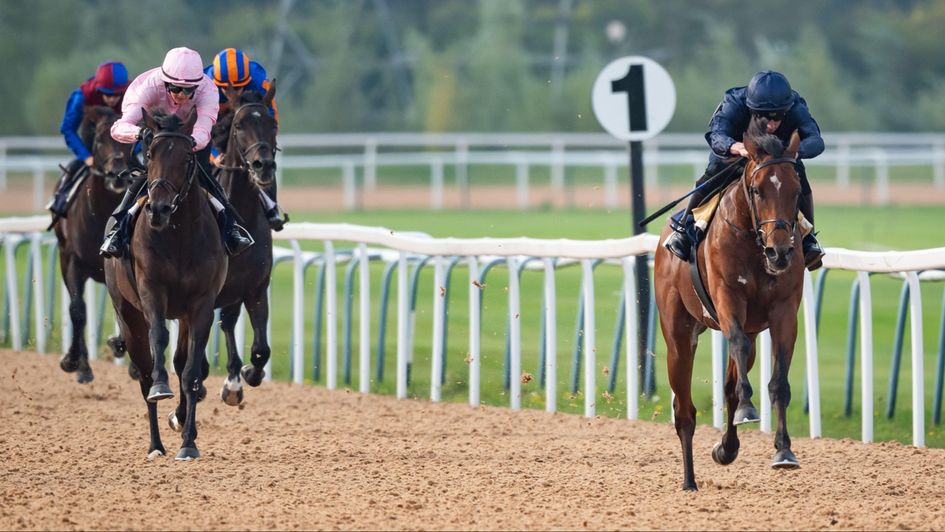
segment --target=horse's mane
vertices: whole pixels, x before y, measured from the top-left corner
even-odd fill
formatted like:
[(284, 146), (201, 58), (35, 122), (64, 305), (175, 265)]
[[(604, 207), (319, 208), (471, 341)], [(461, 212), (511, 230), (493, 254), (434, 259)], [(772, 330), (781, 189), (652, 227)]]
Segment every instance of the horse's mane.
[[(211, 131), (212, 143), (219, 153), (225, 153), (228, 145), (229, 135), (235, 109), (232, 105), (229, 110), (218, 118)], [(248, 90), (243, 92), (240, 98), (239, 105), (254, 103), (263, 103), (265, 94)]]
[(183, 121), (180, 117), (173, 113), (169, 113), (161, 108), (152, 113), (152, 117), (160, 131), (177, 132), (184, 126)]
[(766, 133), (766, 127), (769, 119), (762, 117), (752, 117), (747, 131), (745, 135), (745, 139), (749, 139), (757, 146), (759, 150), (773, 157), (779, 157), (783, 154), (785, 147), (781, 139), (774, 135)]

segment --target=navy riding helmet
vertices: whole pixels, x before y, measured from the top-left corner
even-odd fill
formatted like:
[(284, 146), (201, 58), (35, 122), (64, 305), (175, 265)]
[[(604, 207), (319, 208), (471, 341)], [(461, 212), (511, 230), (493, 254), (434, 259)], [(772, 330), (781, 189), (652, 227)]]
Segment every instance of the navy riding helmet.
[(783, 112), (788, 110), (794, 103), (793, 91), (786, 77), (780, 73), (772, 71), (760, 71), (752, 78), (748, 85), (746, 93), (746, 104), (750, 110), (758, 112)]

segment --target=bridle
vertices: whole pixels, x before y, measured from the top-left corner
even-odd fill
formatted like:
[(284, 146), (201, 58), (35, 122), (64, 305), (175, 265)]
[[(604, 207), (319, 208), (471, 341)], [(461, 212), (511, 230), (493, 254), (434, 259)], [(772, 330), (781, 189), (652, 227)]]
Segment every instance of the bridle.
[(159, 138), (180, 138), (186, 140), (189, 147), (188, 149), (186, 171), (186, 180), (183, 186), (179, 189), (170, 182), (163, 178), (157, 178), (149, 182), (147, 190), (149, 195), (154, 190), (158, 188), (163, 188), (167, 190), (171, 193), (175, 194), (171, 201), (171, 215), (175, 212), (191, 190), (194, 179), (196, 162), (193, 150), (194, 144), (193, 138), (189, 135), (177, 132), (167, 131), (165, 132), (159, 132), (154, 135), (148, 147), (147, 157), (150, 161), (151, 147)]
[(280, 149), (267, 141), (258, 141), (243, 149), (237, 140), (237, 128), (235, 127), (239, 114), (247, 109), (256, 108), (260, 109), (265, 113), (269, 112), (268, 107), (261, 103), (255, 102), (242, 105), (235, 110), (232, 118), (229, 143), (237, 148), (235, 150), (239, 157), (237, 166), (220, 166), (221, 169), (232, 171), (245, 171), (256, 178), (256, 173), (247, 159), (256, 151), (264, 147), (269, 148), (273, 155)]
[(790, 222), (781, 218), (764, 220), (759, 220), (757, 209), (755, 202), (755, 193), (748, 188), (748, 181), (753, 178), (761, 169), (771, 166), (782, 164), (796, 164), (795, 157), (778, 157), (761, 162), (755, 166), (750, 175), (746, 172), (742, 180), (742, 187), (749, 207), (752, 224), (752, 228), (755, 235), (756, 243), (764, 249), (768, 234), (764, 229), (766, 225), (773, 224), (774, 228), (770, 231), (784, 230), (789, 232), (793, 244), (796, 225), (796, 218)]

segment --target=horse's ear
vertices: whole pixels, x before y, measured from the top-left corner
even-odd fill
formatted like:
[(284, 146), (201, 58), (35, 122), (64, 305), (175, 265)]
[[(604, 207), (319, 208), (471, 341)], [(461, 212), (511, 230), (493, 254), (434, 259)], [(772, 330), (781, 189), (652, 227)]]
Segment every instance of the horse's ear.
[(786, 151), (788, 155), (792, 157), (797, 158), (800, 140), (798, 131), (796, 130), (792, 133), (789, 144)]
[(83, 115), (85, 119), (92, 123), (97, 123), (102, 116), (101, 107), (97, 106), (85, 106), (83, 109)]
[(152, 116), (148, 112), (145, 108), (141, 108), (142, 116), (142, 121), (144, 124), (144, 126), (156, 132), (159, 128), (156, 122)]
[(263, 102), (267, 107), (271, 107), (271, 106), (276, 94), (276, 80), (275, 78), (268, 82), (268, 86), (269, 85), (264, 97)]
[(753, 160), (757, 159), (758, 153), (758, 147), (751, 137), (744, 137), (743, 143), (745, 147), (749, 154), (749, 158)]

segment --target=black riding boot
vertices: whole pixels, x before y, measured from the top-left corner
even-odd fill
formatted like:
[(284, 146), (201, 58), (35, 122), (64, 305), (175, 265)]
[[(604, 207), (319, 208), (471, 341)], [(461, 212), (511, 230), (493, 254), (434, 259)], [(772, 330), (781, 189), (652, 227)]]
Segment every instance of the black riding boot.
[[(682, 230), (676, 230), (669, 235), (664, 242), (664, 247), (684, 262), (688, 262), (690, 258), (693, 241), (691, 235), (694, 231), (693, 222), (690, 218), (693, 209), (699, 206), (706, 198), (706, 187), (692, 194), (685, 211), (682, 216), (681, 220), (684, 225)], [(698, 180), (704, 183), (708, 174)], [(702, 183), (697, 182), (697, 186)]]
[(104, 241), (99, 251), (100, 255), (109, 258), (118, 258), (124, 255), (127, 247), (130, 224), (128, 221), (130, 208), (138, 198), (146, 193), (145, 184), (147, 180), (147, 176), (139, 176), (129, 185), (121, 202), (113, 212), (106, 224)]
[(63, 169), (63, 173), (58, 180), (53, 197), (45, 207), (57, 217), (65, 218), (68, 210), (68, 198), (70, 191), (77, 181), (83, 174), (82, 170), (86, 167), (84, 160), (76, 159), (71, 162)]
[(215, 179), (210, 177), (209, 170), (201, 165), (198, 177), (200, 184), (223, 206), (223, 210), (217, 215), (217, 220), (227, 253), (231, 256), (237, 256), (254, 244), (254, 240), (248, 231), (243, 227), (244, 223), (239, 215), (231, 205), (225, 193)]
[[(265, 213), (269, 225), (272, 230), (277, 232), (282, 230), (284, 226), (289, 220), (289, 216), (279, 206), (276, 199), (277, 191), (277, 186), (275, 181), (271, 181), (273, 182), (264, 190), (259, 193), (264, 195), (273, 202), (273, 206), (267, 209)], [(262, 196), (260, 199), (265, 208), (268, 204)]]
[[(815, 236), (813, 229), (809, 234), (805, 236), (802, 242), (802, 248), (804, 255), (805, 265), (809, 271), (814, 271), (822, 266), (822, 259), (825, 253)], [(811, 193), (801, 194), (798, 203), (799, 209), (810, 224), (814, 226), (813, 202)]]

